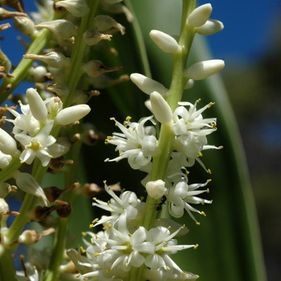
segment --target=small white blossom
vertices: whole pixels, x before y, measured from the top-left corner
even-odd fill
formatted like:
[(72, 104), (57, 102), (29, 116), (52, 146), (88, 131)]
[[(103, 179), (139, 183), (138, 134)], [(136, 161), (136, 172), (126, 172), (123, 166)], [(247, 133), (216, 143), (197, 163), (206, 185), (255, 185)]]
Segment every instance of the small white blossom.
[(183, 177), (182, 179), (171, 187), (170, 187), (166, 196), (168, 204), (168, 209), (171, 216), (178, 218), (183, 216), (185, 210), (189, 214), (192, 219), (198, 224), (199, 224), (195, 218), (192, 213), (193, 212), (203, 215), (205, 214), (192, 206), (194, 205), (202, 204), (211, 204), (212, 201), (200, 198), (198, 195), (209, 192), (209, 189), (198, 190), (198, 189), (207, 185), (209, 180), (202, 184), (187, 184), (187, 177)]
[(28, 135), (23, 133), (19, 133), (14, 136), (20, 142), (24, 149), (21, 154), (20, 157), (21, 162), (24, 163), (31, 164), (37, 156), (44, 167), (48, 165), (51, 158), (56, 158), (56, 155), (51, 155), (48, 150), (56, 141), (54, 137), (50, 135), (51, 130), (53, 126), (53, 122), (49, 121), (39, 132), (39, 133), (32, 137)]
[(152, 117), (142, 118), (139, 123), (135, 122), (131, 122), (127, 120), (124, 125), (123, 125), (114, 119), (116, 125), (123, 133), (113, 133), (113, 136), (107, 138), (107, 143), (111, 144), (116, 145), (116, 150), (119, 151), (119, 156), (113, 159), (108, 159), (105, 161), (120, 161), (121, 159), (128, 158), (129, 165), (134, 169), (142, 169), (149, 165), (151, 161), (152, 157), (156, 153), (158, 145), (158, 141), (155, 136), (155, 132), (153, 126), (144, 126), (147, 121), (152, 120)]
[(1, 216), (6, 214), (9, 210), (9, 207), (5, 199), (0, 197), (0, 219), (1, 217)]
[[(203, 118), (202, 113), (213, 104), (210, 103), (198, 110), (196, 109), (197, 101), (194, 105), (188, 102), (184, 102), (180, 103), (181, 106), (177, 107), (174, 113), (173, 129), (175, 136), (175, 141), (174, 146), (176, 151), (181, 152), (188, 158), (188, 166), (192, 166), (199, 156), (201, 156), (201, 151), (207, 149), (216, 148), (218, 147), (207, 145), (207, 136), (216, 130), (216, 118)], [(184, 107), (187, 106), (188, 108)]]
[(111, 213), (109, 216), (104, 216), (94, 225), (104, 224), (113, 226), (119, 223), (120, 220), (124, 220), (129, 223), (133, 220), (139, 219), (140, 215), (140, 211), (143, 205), (135, 193), (130, 191), (126, 191), (121, 193), (119, 198), (110, 188), (110, 186), (105, 185), (105, 190), (112, 198), (107, 202), (102, 201), (95, 198), (93, 205)]

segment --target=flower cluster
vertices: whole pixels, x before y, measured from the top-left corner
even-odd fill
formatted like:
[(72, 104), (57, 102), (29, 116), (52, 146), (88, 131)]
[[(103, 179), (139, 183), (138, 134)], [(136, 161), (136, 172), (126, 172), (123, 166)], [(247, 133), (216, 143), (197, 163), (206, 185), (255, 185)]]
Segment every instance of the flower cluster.
[(170, 275), (179, 280), (193, 280), (197, 277), (190, 273), (184, 273), (171, 258), (170, 256), (182, 250), (197, 247), (197, 245), (177, 245), (177, 241), (173, 238), (180, 232), (182, 227), (173, 232), (169, 228), (161, 226), (156, 226), (148, 230), (139, 224), (142, 220), (144, 203), (139, 200), (134, 192), (126, 191), (122, 193), (119, 198), (107, 185), (106, 190), (112, 197), (108, 203), (96, 199), (93, 205), (110, 212), (110, 216), (103, 216), (94, 226), (103, 223), (105, 230), (95, 233), (89, 232), (84, 234), (90, 238), (85, 240), (86, 247), (83, 255), (74, 250), (69, 250), (68, 254), (79, 270), (81, 274), (81, 278), (90, 278), (90, 280), (124, 280), (131, 269), (145, 266), (145, 275), (154, 277), (148, 277), (147, 280), (167, 280), (158, 276)]

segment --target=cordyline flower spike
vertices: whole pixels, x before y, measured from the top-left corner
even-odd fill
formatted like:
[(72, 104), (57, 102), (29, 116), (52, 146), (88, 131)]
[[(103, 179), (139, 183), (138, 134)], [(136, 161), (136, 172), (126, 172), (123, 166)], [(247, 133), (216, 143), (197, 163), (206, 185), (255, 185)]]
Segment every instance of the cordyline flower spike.
[(217, 59), (212, 59), (214, 60), (209, 60), (198, 62), (194, 64), (187, 69), (185, 74), (187, 78), (190, 78), (194, 80), (201, 80), (206, 78), (220, 71), (224, 68), (225, 64), (223, 60)]
[(60, 125), (68, 125), (77, 121), (78, 121), (88, 114), (90, 111), (91, 110), (89, 106), (85, 104), (78, 104), (80, 105), (76, 105), (65, 108), (60, 111), (59, 112), (56, 117), (55, 120), (56, 123)]
[(28, 90), (27, 88), (26, 94), (27, 100), (30, 107), (31, 112), (34, 117), (35, 118), (39, 121), (43, 122), (46, 121), (48, 113), (44, 102), (37, 91), (35, 89), (31, 88), (29, 88)]
[(132, 73), (130, 76), (130, 80), (143, 92), (147, 94), (151, 94), (154, 90), (164, 96), (166, 96), (168, 91), (168, 89), (166, 88), (160, 83), (150, 78), (138, 73)]
[(5, 131), (1, 128), (0, 129), (0, 151), (4, 152), (6, 154), (14, 155), (17, 151), (17, 147), (16, 142), (12, 136), (11, 136)]
[(207, 3), (196, 8), (190, 13), (187, 19), (187, 23), (188, 25), (193, 27), (197, 27), (201, 26), (206, 23), (206, 22), (209, 18), (212, 12), (212, 7), (210, 3)]
[(76, 17), (82, 17), (86, 15), (88, 13), (89, 9), (87, 4), (85, 0), (61, 0), (63, 1), (59, 1), (55, 2), (55, 7), (62, 7), (66, 9), (69, 13)]
[(198, 34), (203, 35), (212, 35), (223, 30), (224, 26), (222, 22), (217, 20), (207, 20), (206, 23), (201, 26), (196, 28), (195, 30)]
[(169, 105), (162, 95), (155, 91), (151, 93), (150, 98), (151, 104), (151, 108), (152, 112), (157, 120), (161, 123), (169, 123), (172, 119), (172, 111)]
[(151, 30), (149, 34), (154, 43), (163, 51), (167, 53), (173, 54), (178, 53), (181, 49), (180, 45), (177, 42), (173, 37), (161, 31), (157, 30)]

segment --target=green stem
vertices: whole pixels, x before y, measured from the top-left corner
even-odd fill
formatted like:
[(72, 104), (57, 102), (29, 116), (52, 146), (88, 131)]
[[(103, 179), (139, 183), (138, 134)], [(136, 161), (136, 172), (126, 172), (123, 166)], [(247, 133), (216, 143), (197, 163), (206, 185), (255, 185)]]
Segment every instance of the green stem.
[(67, 229), (68, 223), (68, 219), (66, 218), (59, 218), (59, 223), (57, 227), (57, 232), (55, 241), (55, 245), (52, 256), (50, 260), (49, 268), (46, 273), (46, 278), (43, 280), (48, 281), (53, 281), (58, 280), (60, 274), (59, 269), (60, 266), (63, 260), (64, 251), (65, 247), (65, 240)]
[(73, 99), (78, 84), (80, 79), (83, 72), (81, 68), (82, 66), (83, 60), (87, 51), (88, 47), (84, 39), (84, 35), (86, 31), (90, 28), (92, 21), (96, 13), (99, 4), (99, 0), (90, 0), (89, 3), (89, 12), (86, 16), (81, 19), (81, 23), (78, 30), (77, 36), (75, 39), (75, 43), (73, 51), (69, 68), (69, 72), (66, 75), (65, 83), (68, 87), (69, 92), (64, 102), (64, 106), (66, 107), (70, 105)]
[[(196, 0), (184, 1), (183, 3), (182, 20), (181, 33), (179, 43), (182, 47), (182, 51), (174, 55), (173, 62), (174, 60), (173, 67), (172, 79), (169, 91), (169, 95), (167, 101), (173, 110), (175, 109), (179, 101), (181, 100), (184, 88), (185, 81), (184, 74), (184, 69), (190, 50), (194, 35), (193, 30), (186, 25), (186, 19), (188, 15), (196, 6)], [(159, 137), (159, 153), (153, 158), (152, 167), (149, 178), (152, 180), (156, 180), (165, 178), (166, 170), (170, 156), (174, 139), (174, 135), (169, 124), (163, 124), (161, 127)], [(159, 201), (148, 196), (147, 198), (143, 225), (147, 228), (151, 228), (156, 217), (156, 209)]]
[(11, 258), (12, 253), (11, 252), (10, 250), (6, 250), (1, 256), (0, 254), (0, 280), (3, 281), (15, 281), (17, 280), (15, 276), (16, 275), (14, 267), (13, 261)]
[[(63, 257), (65, 248), (65, 239), (68, 227), (68, 218), (59, 218), (59, 224), (58, 224), (56, 236), (48, 270), (47, 270), (44, 281), (54, 281), (59, 280), (60, 273), (59, 268), (63, 261)], [(73, 159), (74, 163), (71, 167), (65, 174), (65, 182), (66, 186), (70, 186), (75, 180), (75, 169), (76, 171), (78, 166), (81, 147), (81, 143), (77, 141), (72, 147), (69, 158)], [(65, 200), (71, 204), (72, 203), (74, 195), (71, 189), (70, 191), (65, 193), (62, 199)]]
[[(0, 96), (0, 104), (4, 102), (7, 99), (9, 95), (26, 76), (28, 70), (31, 66), (33, 61), (29, 59), (22, 59), (18, 65), (13, 72), (11, 77), (4, 80), (0, 88), (1, 95)], [(50, 36), (50, 32), (46, 29), (45, 29), (41, 31), (40, 32), (36, 38), (31, 44), (26, 53), (37, 54), (43, 49), (48, 41)]]

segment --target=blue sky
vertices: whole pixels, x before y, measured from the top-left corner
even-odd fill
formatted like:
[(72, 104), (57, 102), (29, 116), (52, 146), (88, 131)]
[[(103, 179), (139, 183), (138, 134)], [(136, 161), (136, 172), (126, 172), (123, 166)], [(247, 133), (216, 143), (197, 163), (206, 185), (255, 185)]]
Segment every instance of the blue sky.
[[(218, 57), (235, 62), (251, 63), (268, 50), (273, 43), (274, 28), (276, 28), (277, 19), (281, 14), (281, 0), (276, 0), (212, 0), (213, 10), (213, 17), (222, 20), (225, 26), (224, 31), (214, 36), (208, 38), (213, 56)], [(21, 57), (22, 50), (18, 43), (16, 36), (8, 30), (2, 33), (7, 39), (8, 44), (2, 43), (1, 46), (5, 52), (11, 53), (12, 49), (15, 64)], [(27, 10), (34, 9), (34, 0), (25, 0)], [(200, 5), (208, 1), (199, 1)]]
[[(213, 8), (213, 17), (222, 20), (225, 26), (224, 31), (217, 36), (212, 36), (209, 40), (212, 51), (215, 57), (217, 56), (234, 60), (250, 62), (257, 59), (260, 55), (264, 54), (273, 43), (274, 28), (276, 28), (277, 19), (281, 14), (281, 0), (213, 0), (211, 1)], [(201, 4), (206, 3), (205, 1), (200, 1)]]

